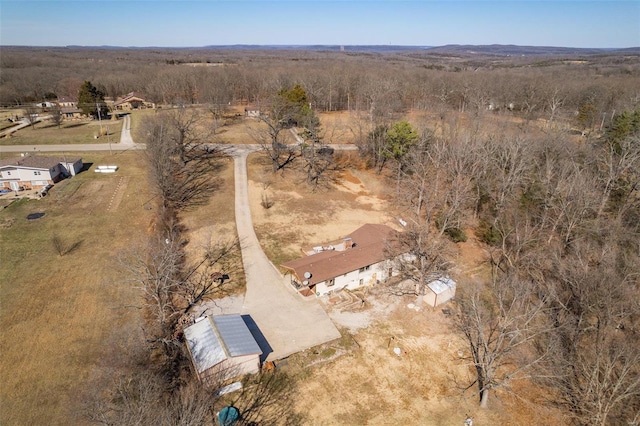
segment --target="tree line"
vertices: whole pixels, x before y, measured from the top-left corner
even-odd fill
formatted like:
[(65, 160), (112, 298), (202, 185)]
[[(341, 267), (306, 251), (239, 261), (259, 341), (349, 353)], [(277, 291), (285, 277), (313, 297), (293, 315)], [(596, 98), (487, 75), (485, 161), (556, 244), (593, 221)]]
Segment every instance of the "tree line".
[[(305, 91), (309, 102), (316, 111), (365, 111), (372, 117), (385, 117), (410, 110), (441, 112), (452, 109), (464, 112), (481, 113), (485, 111), (502, 112), (533, 120), (542, 118), (551, 122), (559, 118), (573, 118), (580, 130), (596, 129), (609, 124), (616, 112), (633, 109), (640, 99), (638, 56), (631, 55), (590, 55), (565, 58), (499, 59), (492, 57), (467, 58), (453, 56), (447, 59), (438, 54), (403, 52), (377, 55), (361, 53), (283, 51), (251, 51), (168, 49), (147, 50), (143, 49), (55, 49), (44, 51), (34, 48), (5, 48), (0, 60), (3, 72), (0, 78), (0, 103), (8, 106), (40, 101), (55, 96), (75, 97), (84, 81), (90, 81), (107, 97), (116, 98), (132, 91), (141, 92), (158, 104), (205, 104), (223, 106), (232, 103), (264, 103), (281, 88), (300, 84)], [(191, 66), (166, 62), (176, 58), (187, 63), (201, 61), (217, 66)]]
[(490, 274), (459, 286), (454, 321), (456, 330), (467, 346), (469, 363), (482, 407), (488, 407), (490, 393), (498, 389), (509, 390), (512, 381), (524, 378), (550, 392), (549, 403), (569, 412), (576, 424), (634, 424), (640, 417), (640, 201), (640, 108), (616, 114), (608, 128), (597, 138), (579, 142), (560, 131), (545, 131), (537, 134), (465, 128), (453, 133), (427, 127), (419, 131), (406, 122), (374, 127), (358, 145), (370, 168), (386, 175), (394, 194), (395, 213), (405, 224), (394, 253), (410, 253), (399, 265), (404, 276), (412, 278), (416, 288), (391, 288), (395, 292), (423, 295), (429, 282), (449, 274), (455, 266), (455, 242), (465, 241), (469, 231), (485, 244), (489, 255)]

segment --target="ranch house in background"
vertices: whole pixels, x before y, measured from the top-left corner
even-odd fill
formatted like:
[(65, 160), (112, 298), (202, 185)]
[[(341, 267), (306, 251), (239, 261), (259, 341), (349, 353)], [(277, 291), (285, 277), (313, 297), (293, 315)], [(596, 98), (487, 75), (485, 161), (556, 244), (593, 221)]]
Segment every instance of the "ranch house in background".
[(305, 252), (306, 256), (280, 265), (291, 275), (291, 284), (304, 296), (316, 295), (321, 296), (343, 288), (354, 289), (364, 286), (369, 286), (397, 275), (398, 271), (394, 268), (392, 259), (388, 259), (387, 248), (393, 244), (396, 231), (386, 225), (366, 224), (344, 238), (341, 242), (315, 247)]
[(82, 110), (76, 107), (61, 107), (60, 110), (60, 114), (65, 118), (80, 118), (82, 115)]
[(155, 108), (155, 104), (151, 102), (145, 100), (141, 94), (135, 92), (131, 92), (121, 98), (117, 99), (113, 104), (113, 109), (127, 111), (131, 110), (151, 108)]
[(67, 177), (75, 175), (81, 171), (83, 167), (82, 159), (79, 158), (68, 161), (59, 158), (43, 156), (27, 156), (3, 160), (0, 160), (0, 187), (9, 189), (16, 191), (23, 189), (35, 189), (44, 187), (55, 183)]
[(77, 108), (77, 104), (78, 102), (76, 98), (66, 97), (59, 97), (56, 102), (59, 107), (70, 107)]

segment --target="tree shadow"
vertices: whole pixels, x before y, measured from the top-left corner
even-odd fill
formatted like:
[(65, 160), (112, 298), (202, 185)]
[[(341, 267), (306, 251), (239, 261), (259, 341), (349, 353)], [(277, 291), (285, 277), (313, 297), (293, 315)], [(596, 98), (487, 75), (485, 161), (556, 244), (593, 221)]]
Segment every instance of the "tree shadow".
[(75, 127), (85, 126), (89, 124), (87, 123), (74, 123), (72, 124), (66, 125), (62, 128), (66, 129), (77, 128)]

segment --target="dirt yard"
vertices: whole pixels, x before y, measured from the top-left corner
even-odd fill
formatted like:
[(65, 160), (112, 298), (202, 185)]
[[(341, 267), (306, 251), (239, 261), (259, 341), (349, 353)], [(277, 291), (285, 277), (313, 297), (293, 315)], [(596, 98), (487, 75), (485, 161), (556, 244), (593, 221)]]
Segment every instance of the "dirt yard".
[[(468, 350), (451, 330), (451, 319), (440, 309), (425, 308), (417, 311), (408, 307), (417, 300), (411, 296), (392, 296), (381, 286), (366, 292), (344, 293), (321, 301), (344, 336), (341, 340), (293, 356), (283, 362), (280, 367), (296, 376), (300, 387), (295, 403), (307, 417), (305, 425), (341, 424), (352, 425), (424, 424), (429, 425), (463, 425), (468, 415), (474, 418), (474, 424), (522, 425), (527, 424), (563, 424), (561, 413), (539, 410), (526, 388), (516, 388), (523, 401), (504, 391), (493, 393), (489, 411), (479, 409), (476, 387), (464, 390), (472, 381), (472, 367), (465, 358)], [(249, 160), (250, 198), (254, 224), (264, 249), (275, 265), (300, 256), (301, 247), (338, 239), (365, 223), (384, 223), (398, 228), (397, 220), (389, 215), (390, 208), (385, 185), (379, 176), (362, 170), (350, 170), (344, 173), (342, 183), (333, 188), (312, 192), (295, 172), (273, 175), (261, 155), (255, 154)], [(469, 230), (469, 241), (457, 245), (455, 277), (461, 286), (485, 273), (486, 251)], [(266, 210), (261, 204), (266, 196), (274, 205)], [(400, 356), (394, 354), (394, 348), (399, 348)]]

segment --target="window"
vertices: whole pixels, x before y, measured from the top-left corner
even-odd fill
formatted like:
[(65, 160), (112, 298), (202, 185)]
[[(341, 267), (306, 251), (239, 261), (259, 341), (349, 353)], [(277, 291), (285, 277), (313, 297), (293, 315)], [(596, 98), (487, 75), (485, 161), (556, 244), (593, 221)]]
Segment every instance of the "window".
[(327, 286), (329, 287), (334, 285), (335, 283), (335, 279), (331, 279), (327, 281)]
[(359, 272), (364, 272), (370, 269), (370, 265), (368, 265), (359, 269)]
[(42, 174), (41, 173), (40, 171), (34, 171), (34, 175), (38, 176)]
[(8, 171), (5, 173), (9, 176), (12, 174), (10, 173), (12, 172)]

